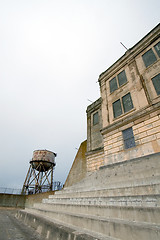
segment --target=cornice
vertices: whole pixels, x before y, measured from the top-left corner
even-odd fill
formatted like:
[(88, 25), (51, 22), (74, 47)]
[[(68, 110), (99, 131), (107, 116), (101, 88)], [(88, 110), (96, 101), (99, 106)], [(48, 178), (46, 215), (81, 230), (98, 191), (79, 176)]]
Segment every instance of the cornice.
[(114, 74), (122, 68), (127, 64), (128, 64), (133, 61), (136, 56), (138, 55), (151, 44), (159, 38), (160, 38), (160, 24), (159, 24), (152, 30), (136, 44), (133, 47), (126, 51), (127, 52), (112, 65), (105, 71), (100, 74), (98, 79), (99, 83), (105, 79), (105, 81), (111, 77)]
[(90, 105), (88, 106), (86, 112), (89, 113), (90, 113), (98, 109), (100, 108), (98, 107), (100, 107), (102, 102), (102, 98), (101, 97), (98, 99)]
[(99, 153), (103, 153), (104, 151), (104, 147), (99, 147), (99, 148), (86, 152), (86, 156), (87, 156)]

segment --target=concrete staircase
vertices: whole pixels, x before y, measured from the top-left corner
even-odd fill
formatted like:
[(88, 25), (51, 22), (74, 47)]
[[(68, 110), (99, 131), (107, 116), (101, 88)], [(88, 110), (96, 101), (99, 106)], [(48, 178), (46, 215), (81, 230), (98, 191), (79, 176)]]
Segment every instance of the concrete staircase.
[(50, 195), (47, 199), (43, 199), (41, 203), (35, 203), (32, 208), (27, 208), (18, 212), (17, 217), (22, 219), (28, 224), (36, 228), (42, 235), (45, 239), (66, 240), (95, 239), (116, 240), (159, 240), (160, 238), (160, 153), (135, 159), (102, 167), (99, 171), (92, 173), (88, 173), (87, 177), (73, 186), (65, 188), (54, 195)]

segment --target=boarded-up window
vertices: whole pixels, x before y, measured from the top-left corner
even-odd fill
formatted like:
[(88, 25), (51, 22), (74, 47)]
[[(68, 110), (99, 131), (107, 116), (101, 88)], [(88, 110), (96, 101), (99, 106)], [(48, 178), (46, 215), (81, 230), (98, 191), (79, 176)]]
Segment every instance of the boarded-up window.
[(128, 93), (128, 94), (122, 97), (122, 100), (124, 112), (128, 112), (129, 111), (133, 108), (133, 105), (130, 93)]
[(127, 78), (124, 70), (122, 72), (118, 74), (118, 78), (119, 86), (120, 86), (127, 82)]
[(122, 130), (124, 145), (125, 149), (127, 149), (131, 148), (135, 146), (135, 141), (133, 133), (132, 127), (127, 129), (123, 131)]
[(118, 100), (117, 101), (113, 103), (113, 110), (114, 118), (115, 118), (121, 115), (122, 113), (122, 111), (120, 99)]
[(97, 111), (94, 115), (93, 113), (93, 125), (95, 125), (99, 123), (99, 116)]
[(158, 43), (154, 46), (154, 47), (159, 57), (160, 57), (160, 42)]
[(153, 84), (156, 91), (157, 95), (160, 95), (160, 74), (159, 74), (153, 78), (152, 79)]
[(111, 79), (109, 83), (110, 87), (110, 93), (114, 92), (118, 87), (117, 84), (116, 76), (114, 79), (113, 77), (112, 81)]
[(142, 55), (143, 60), (146, 67), (150, 66), (152, 64), (157, 60), (155, 55), (152, 49), (150, 49), (150, 50), (146, 52), (146, 53)]

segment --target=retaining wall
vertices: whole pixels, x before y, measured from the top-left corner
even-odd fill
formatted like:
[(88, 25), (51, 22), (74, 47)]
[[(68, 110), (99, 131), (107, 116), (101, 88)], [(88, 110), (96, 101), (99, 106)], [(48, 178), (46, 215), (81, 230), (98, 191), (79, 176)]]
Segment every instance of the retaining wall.
[(43, 198), (47, 198), (50, 195), (54, 194), (54, 191), (50, 191), (50, 192), (41, 193), (32, 195), (8, 194), (0, 193), (0, 207), (8, 207), (19, 208), (32, 207), (34, 203), (38, 203), (42, 201)]
[(25, 195), (9, 194), (0, 193), (0, 207), (10, 207), (19, 208), (23, 208), (25, 207), (25, 203), (26, 197)]

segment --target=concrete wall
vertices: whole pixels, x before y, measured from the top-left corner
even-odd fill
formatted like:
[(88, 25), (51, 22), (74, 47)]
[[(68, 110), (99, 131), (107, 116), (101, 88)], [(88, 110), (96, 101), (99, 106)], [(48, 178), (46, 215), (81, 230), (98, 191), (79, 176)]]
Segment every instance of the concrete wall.
[(87, 141), (83, 141), (80, 146), (76, 156), (74, 160), (73, 164), (69, 173), (67, 179), (65, 183), (65, 187), (71, 186), (72, 185), (78, 182), (83, 179), (86, 175), (86, 170), (87, 172), (86, 165), (86, 155), (85, 157), (87, 146)]
[(50, 192), (36, 194), (30, 195), (22, 195), (10, 194), (6, 194), (0, 193), (0, 207), (8, 207), (19, 208), (32, 207), (34, 203), (40, 203), (44, 198), (48, 198), (49, 195), (54, 195), (55, 192), (54, 191), (50, 191)]
[(24, 208), (25, 206), (25, 202), (26, 196), (22, 195), (8, 194), (6, 194), (0, 193), (0, 207), (9, 207), (20, 208)]
[(42, 199), (47, 198), (48, 198), (49, 195), (54, 195), (55, 192), (54, 191), (50, 191), (48, 192), (42, 193), (30, 195), (26, 195), (25, 198), (25, 207), (33, 207), (34, 203), (41, 203), (42, 201)]

